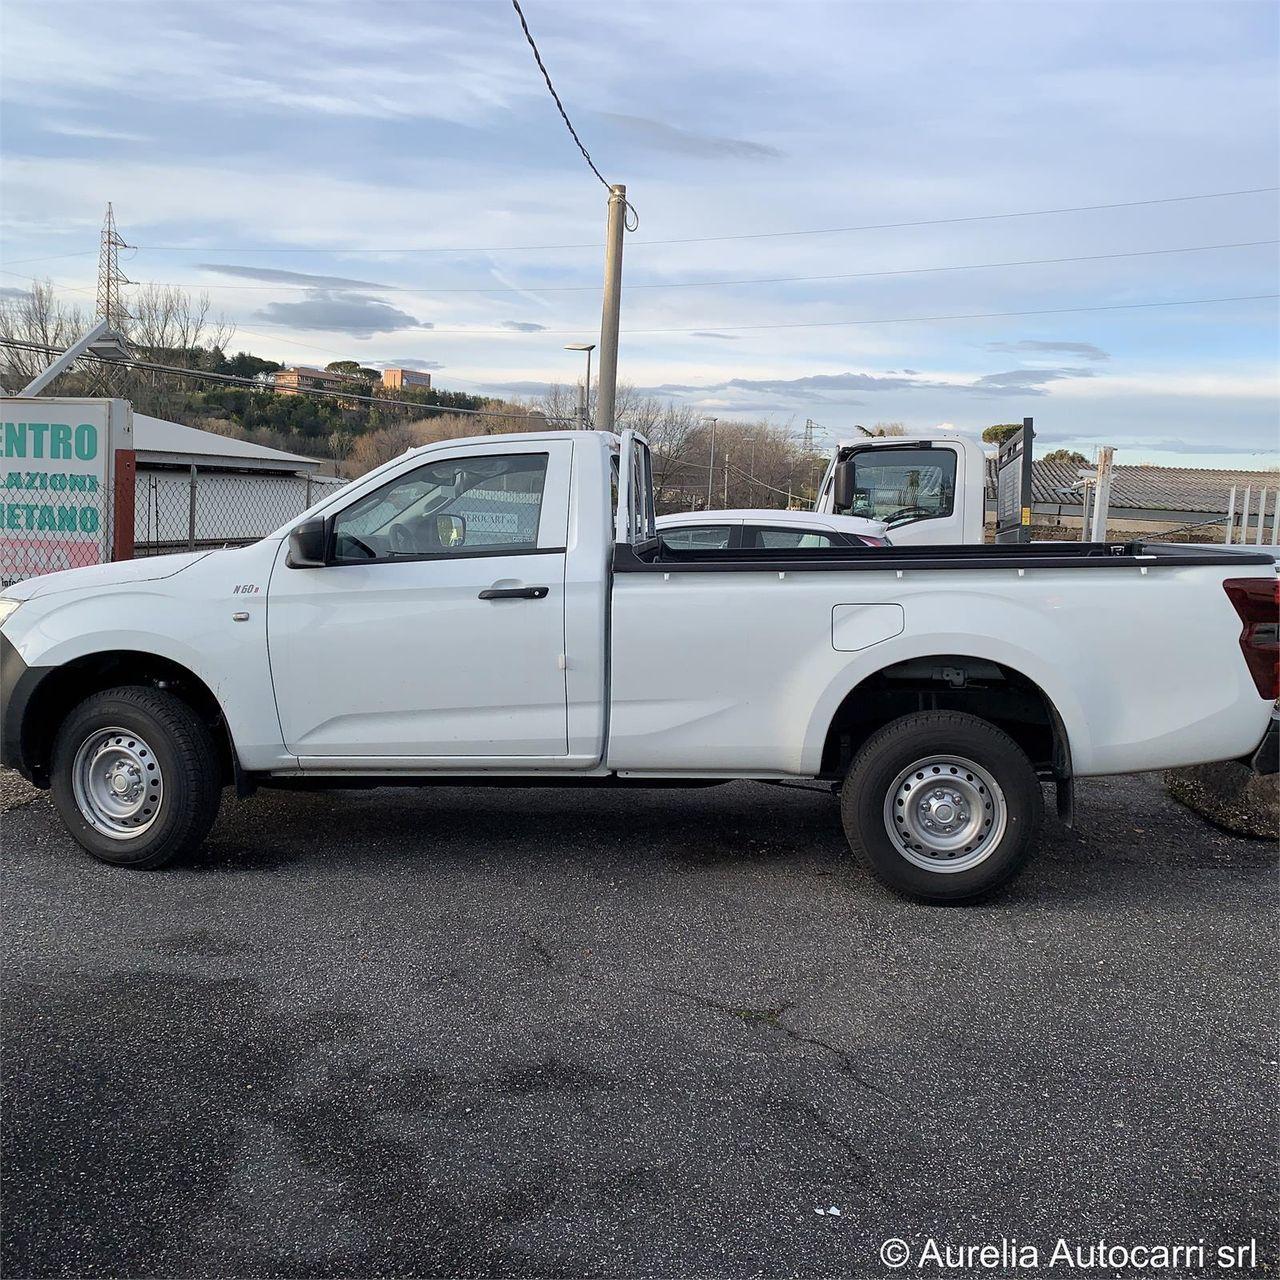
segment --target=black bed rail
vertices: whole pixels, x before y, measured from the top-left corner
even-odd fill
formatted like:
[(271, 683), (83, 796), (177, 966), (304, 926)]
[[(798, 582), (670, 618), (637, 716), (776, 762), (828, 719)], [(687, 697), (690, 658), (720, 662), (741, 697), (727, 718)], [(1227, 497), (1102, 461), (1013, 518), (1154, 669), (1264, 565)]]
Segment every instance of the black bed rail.
[(924, 570), (960, 570), (1005, 568), (1166, 567), (1273, 565), (1271, 555), (1224, 548), (1221, 552), (1166, 544), (1132, 541), (1099, 543), (1050, 542), (967, 545), (870, 547), (847, 546), (814, 548), (708, 550), (704, 549), (674, 549), (661, 543), (638, 550), (626, 544), (615, 545), (612, 569), (619, 573), (784, 572), (834, 572)]

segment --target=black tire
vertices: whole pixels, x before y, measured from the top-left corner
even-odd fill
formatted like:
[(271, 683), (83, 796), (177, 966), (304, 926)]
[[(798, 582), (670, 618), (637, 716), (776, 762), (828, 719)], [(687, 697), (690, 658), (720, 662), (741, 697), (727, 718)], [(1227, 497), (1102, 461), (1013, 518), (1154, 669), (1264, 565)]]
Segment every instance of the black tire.
[[(67, 716), (54, 739), (51, 774), (51, 796), (73, 838), (94, 857), (112, 865), (151, 870), (198, 848), (210, 830), (218, 811), (222, 783), (219, 756), (211, 731), (190, 706), (171, 693), (145, 686), (122, 686), (90, 695)], [(121, 730), (125, 746), (143, 742), (141, 767), (154, 769), (162, 781), (154, 794), (158, 797), (154, 810), (139, 811), (138, 821), (148, 824), (137, 834), (107, 835), (77, 800), (75, 777), (77, 755), (94, 737), (113, 727)], [(145, 802), (147, 782), (141, 784)]]
[[(913, 714), (891, 722), (869, 738), (852, 761), (841, 794), (841, 818), (852, 853), (881, 883), (914, 900), (940, 904), (972, 902), (1008, 883), (1021, 871), (1037, 846), (1043, 811), (1043, 792), (1030, 760), (1014, 740), (995, 725), (967, 713), (938, 711)], [(909, 765), (945, 759), (977, 764), (976, 777), (960, 764), (956, 784), (966, 788), (963, 799), (977, 815), (973, 820), (979, 828), (972, 844), (947, 852), (937, 847), (943, 840), (922, 833), (924, 844), (914, 845), (912, 830), (899, 826), (896, 838), (888, 833), (889, 811), (900, 824), (905, 804), (927, 804), (926, 787), (945, 786), (957, 769), (947, 762), (912, 776)], [(981, 828), (983, 800), (994, 803), (995, 824)], [(990, 796), (982, 777), (997, 784), (999, 794)], [(922, 815), (907, 819), (922, 823)], [(914, 785), (920, 800), (909, 792)], [(950, 793), (940, 803), (949, 805)]]

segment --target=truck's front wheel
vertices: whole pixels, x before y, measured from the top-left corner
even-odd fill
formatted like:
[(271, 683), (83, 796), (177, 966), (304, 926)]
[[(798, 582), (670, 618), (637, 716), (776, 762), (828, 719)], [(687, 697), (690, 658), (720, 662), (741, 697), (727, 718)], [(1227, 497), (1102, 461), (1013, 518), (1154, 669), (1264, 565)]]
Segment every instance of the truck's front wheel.
[(171, 693), (145, 686), (125, 686), (93, 694), (71, 712), (56, 735), (50, 780), (53, 800), (71, 834), (93, 856), (111, 864), (142, 869), (157, 867), (199, 846), (217, 815), (221, 788), (218, 755), (210, 730), (189, 706)]
[(936, 903), (962, 902), (979, 898), (1014, 878), (1035, 849), (1044, 806), (1041, 786), (1029, 759), (1013, 739), (995, 726), (975, 716), (954, 712), (923, 712), (892, 721), (868, 739), (852, 763), (841, 796), (841, 818), (853, 853), (882, 883), (913, 898)]

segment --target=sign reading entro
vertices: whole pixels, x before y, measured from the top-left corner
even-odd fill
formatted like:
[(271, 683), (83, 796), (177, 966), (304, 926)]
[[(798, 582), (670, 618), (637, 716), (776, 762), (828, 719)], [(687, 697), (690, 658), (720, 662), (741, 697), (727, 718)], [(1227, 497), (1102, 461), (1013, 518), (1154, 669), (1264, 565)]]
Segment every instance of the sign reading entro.
[(106, 561), (110, 557), (115, 450), (132, 447), (131, 410), (127, 402), (107, 399), (7, 398), (0, 400), (0, 580), (7, 583), (27, 577)]

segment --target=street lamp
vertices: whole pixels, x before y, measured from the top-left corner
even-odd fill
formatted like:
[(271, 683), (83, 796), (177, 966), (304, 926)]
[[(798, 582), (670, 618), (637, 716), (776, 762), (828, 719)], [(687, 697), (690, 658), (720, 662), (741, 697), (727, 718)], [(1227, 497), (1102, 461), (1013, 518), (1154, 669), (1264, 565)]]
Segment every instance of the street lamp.
[(595, 347), (596, 343), (580, 343), (576, 344), (568, 344), (563, 348), (568, 351), (586, 352), (586, 376), (580, 390), (578, 408), (579, 427), (584, 430), (588, 428), (589, 422), (588, 408), (591, 373), (591, 354)]
[(107, 320), (101, 319), (91, 329), (74, 343), (22, 389), (17, 395), (24, 397), (34, 397), (76, 361), (81, 355), (88, 354), (114, 361), (129, 361), (133, 356), (122, 336), (113, 330)]

